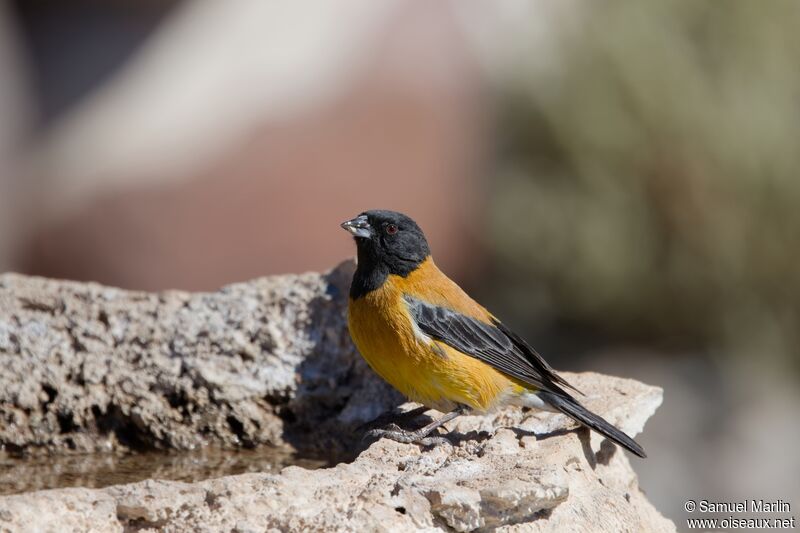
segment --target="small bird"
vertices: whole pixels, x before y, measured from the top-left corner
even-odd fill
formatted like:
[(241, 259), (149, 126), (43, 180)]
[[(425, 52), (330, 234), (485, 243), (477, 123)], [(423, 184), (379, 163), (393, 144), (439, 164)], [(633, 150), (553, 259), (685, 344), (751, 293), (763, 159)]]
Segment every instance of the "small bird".
[(470, 411), (484, 413), (502, 405), (510, 404), (561, 412), (641, 457), (647, 457), (641, 446), (607, 421), (586, 409), (566, 389), (579, 392), (566, 381), (523, 339), (470, 297), (434, 265), (426, 238), (416, 222), (404, 214), (385, 210), (371, 210), (341, 224), (355, 239), (357, 250), (357, 266), (350, 289), (348, 313), (349, 330), (356, 347), (374, 371), (411, 400), (447, 414), (416, 431), (398, 429), (372, 430), (373, 435), (384, 436), (400, 442), (430, 444), (442, 440), (427, 436), (446, 422)]

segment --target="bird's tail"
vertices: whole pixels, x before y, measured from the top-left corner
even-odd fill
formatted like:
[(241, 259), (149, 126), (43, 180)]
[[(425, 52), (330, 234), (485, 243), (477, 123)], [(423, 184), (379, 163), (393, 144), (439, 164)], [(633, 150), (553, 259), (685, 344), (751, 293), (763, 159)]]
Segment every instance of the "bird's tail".
[(634, 440), (601, 417), (591, 412), (570, 396), (539, 390), (536, 394), (539, 398), (554, 408), (570, 417), (576, 421), (599, 433), (638, 456), (642, 458), (646, 457), (644, 449)]

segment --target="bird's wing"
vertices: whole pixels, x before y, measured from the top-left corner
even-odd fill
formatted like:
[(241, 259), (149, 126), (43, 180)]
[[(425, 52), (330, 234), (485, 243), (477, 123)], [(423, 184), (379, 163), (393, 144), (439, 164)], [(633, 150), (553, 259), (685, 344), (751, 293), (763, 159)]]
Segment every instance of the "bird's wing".
[(444, 307), (431, 304), (409, 295), (404, 295), (405, 300), (412, 318), (416, 323), (421, 331), (435, 340), (442, 342), (463, 353), (476, 358), (504, 373), (540, 389), (563, 395), (568, 395), (560, 386), (564, 386), (580, 392), (555, 373), (548, 363), (526, 342), (496, 319), (490, 324)]

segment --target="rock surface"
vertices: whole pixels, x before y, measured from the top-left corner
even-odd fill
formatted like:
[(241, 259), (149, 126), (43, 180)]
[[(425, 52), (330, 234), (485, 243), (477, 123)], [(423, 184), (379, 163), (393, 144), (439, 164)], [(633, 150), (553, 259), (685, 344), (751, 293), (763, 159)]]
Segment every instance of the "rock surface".
[[(485, 417), (467, 416), (450, 423), (452, 444), (429, 449), (382, 440), (374, 443), (353, 462), (315, 471), (289, 466), (279, 474), (252, 474), (224, 477), (191, 484), (153, 480), (101, 489), (59, 489), (0, 498), (0, 531), (170, 531), (174, 532), (215, 531), (255, 532), (268, 531), (453, 531), (596, 531), (671, 532), (675, 527), (651, 506), (640, 490), (627, 456), (614, 446), (586, 430), (577, 430), (565, 416), (510, 408)], [(588, 395), (586, 403), (631, 434), (638, 433), (661, 402), (661, 390), (632, 381), (592, 374), (566, 376)]]
[[(354, 427), (398, 403), (398, 396), (367, 370), (347, 339), (343, 312), (352, 264), (347, 263), (327, 274), (278, 277), (229, 286), (214, 294), (165, 293), (158, 295), (128, 292), (99, 286), (6, 275), (0, 277), (0, 436), (8, 453), (50, 453), (152, 447), (184, 449), (211, 443), (233, 446), (266, 443), (295, 447), (338, 447), (356, 458), (330, 468), (310, 470), (291, 465), (277, 473), (244, 474), (191, 483), (153, 480), (98, 489), (72, 488), (0, 497), (0, 531), (232, 531), (239, 532), (313, 530), (352, 531), (674, 531), (674, 526), (652, 507), (641, 492), (626, 454), (597, 435), (578, 428), (564, 415), (508, 408), (485, 416), (463, 416), (448, 424), (450, 443), (427, 449), (380, 439), (367, 447)], [(633, 436), (661, 404), (662, 390), (629, 380), (588, 373), (564, 375), (587, 395), (583, 402)]]
[(329, 430), (365, 422), (403, 400), (369, 370), (350, 343), (345, 320), (346, 296), (354, 264), (348, 261), (328, 273), (279, 276), (230, 285), (214, 293), (163, 292), (158, 294), (126, 291), (97, 285), (44, 279), (11, 274), (0, 276), (0, 450), (16, 454), (113, 451), (131, 449), (191, 449), (208, 444), (230, 446), (291, 443), (293, 434), (302, 434), (312, 427), (320, 436), (314, 443), (327, 449), (338, 440), (324, 437)]

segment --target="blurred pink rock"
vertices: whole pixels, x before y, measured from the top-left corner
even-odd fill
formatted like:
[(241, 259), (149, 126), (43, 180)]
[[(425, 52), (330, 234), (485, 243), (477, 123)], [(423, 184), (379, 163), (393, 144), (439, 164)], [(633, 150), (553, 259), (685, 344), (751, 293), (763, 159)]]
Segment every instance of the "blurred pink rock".
[[(146, 289), (209, 289), (228, 282), (274, 273), (324, 269), (353, 254), (352, 242), (338, 228), (339, 222), (369, 208), (389, 208), (408, 212), (426, 228), (439, 263), (462, 279), (480, 266), (475, 259), (475, 234), (482, 210), (478, 186), (485, 142), (481, 75), (447, 3), (396, 2), (376, 15), (361, 2), (349, 2), (350, 13), (367, 13), (358, 24), (330, 14), (326, 24), (342, 24), (362, 33), (352, 48), (319, 43), (319, 54), (329, 54), (308, 67), (324, 69), (327, 60), (342, 67), (332, 76), (319, 75), (319, 82), (335, 85), (310, 99), (287, 103), (291, 111), (282, 110), (280, 100), (242, 110), (235, 105), (255, 102), (250, 86), (219, 95), (220, 80), (203, 87), (209, 71), (237, 78), (228, 62), (241, 61), (240, 71), (258, 54), (215, 56), (209, 45), (187, 46), (199, 34), (186, 31), (186, 20), (205, 20), (196, 12), (213, 8), (186, 9), (155, 38), (136, 63), (56, 129), (35, 170), (39, 178), (52, 185), (41, 202), (56, 214), (42, 227), (29, 252), (29, 271), (49, 276), (98, 281), (118, 286)], [(194, 108), (174, 109), (174, 92), (189, 83), (172, 77), (198, 77), (197, 94), (186, 94)], [(181, 53), (207, 51), (208, 64), (196, 67)], [(174, 62), (172, 76), (163, 77), (165, 57)], [(263, 83), (270, 78), (263, 73), (252, 74), (253, 83)], [(162, 143), (151, 142), (142, 131), (165, 137)], [(219, 33), (234, 33), (237, 26), (216, 26)], [(266, 73), (287, 73), (286, 68), (264, 68)], [(210, 116), (188, 120), (187, 111)], [(272, 88), (269, 95), (293, 94)], [(166, 157), (164, 146), (176, 146)], [(275, 79), (290, 87), (291, 80)], [(303, 64), (295, 66), (301, 78)], [(270, 48), (262, 52), (270, 61)]]

